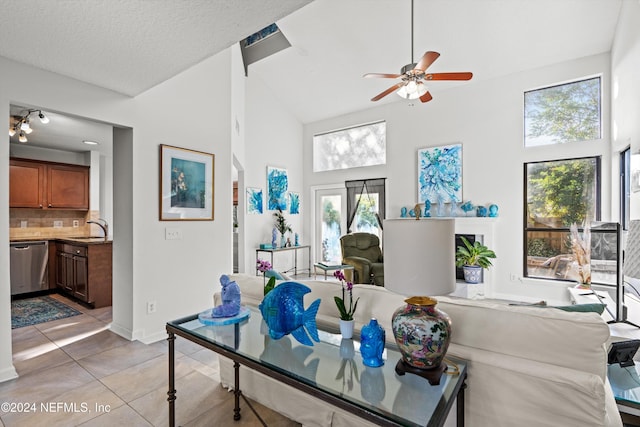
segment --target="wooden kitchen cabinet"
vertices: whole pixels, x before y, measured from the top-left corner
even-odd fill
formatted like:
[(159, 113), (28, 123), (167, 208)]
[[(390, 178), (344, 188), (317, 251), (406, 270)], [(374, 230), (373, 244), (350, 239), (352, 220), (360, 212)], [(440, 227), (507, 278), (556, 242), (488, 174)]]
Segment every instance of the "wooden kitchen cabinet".
[(112, 243), (108, 242), (97, 244), (72, 244), (59, 242), (57, 243), (56, 260), (56, 284), (60, 291), (91, 305), (95, 308), (106, 307), (112, 305)]
[(11, 208), (43, 208), (45, 181), (45, 164), (23, 160), (18, 160), (10, 159), (10, 179), (9, 204)]
[(10, 159), (10, 208), (60, 209), (89, 210), (89, 167), (22, 159)]

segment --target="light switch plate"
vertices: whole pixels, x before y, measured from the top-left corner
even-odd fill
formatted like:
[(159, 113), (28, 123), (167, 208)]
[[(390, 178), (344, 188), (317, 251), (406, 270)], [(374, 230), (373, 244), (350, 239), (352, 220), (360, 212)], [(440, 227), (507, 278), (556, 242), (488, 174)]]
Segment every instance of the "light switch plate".
[(56, 228), (62, 228), (63, 226), (63, 221), (59, 220), (55, 220), (57, 221), (53, 221), (53, 227)]
[(165, 230), (165, 240), (182, 240), (182, 231), (180, 228), (172, 227), (166, 227)]
[(20, 223), (20, 227), (23, 228), (27, 228), (28, 226), (28, 221), (26, 220), (21, 220)]

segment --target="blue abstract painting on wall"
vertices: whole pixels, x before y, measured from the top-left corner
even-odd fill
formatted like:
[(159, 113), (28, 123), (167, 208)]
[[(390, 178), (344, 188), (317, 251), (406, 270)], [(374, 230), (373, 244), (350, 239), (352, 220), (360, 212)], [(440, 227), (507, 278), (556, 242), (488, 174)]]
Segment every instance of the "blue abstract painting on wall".
[(288, 181), (287, 170), (279, 168), (268, 166), (267, 169), (268, 197), (268, 210), (275, 210), (280, 209), (286, 212), (287, 206), (287, 199)]
[(462, 145), (459, 144), (445, 146), (424, 148), (418, 150), (418, 202), (424, 202), (428, 200), (433, 203), (458, 202), (462, 201)]
[(247, 187), (246, 193), (247, 203), (247, 214), (263, 214), (263, 192), (261, 188), (257, 188)]
[(289, 192), (290, 201), (289, 208), (289, 213), (292, 214), (299, 214), (300, 212), (300, 197), (299, 193), (295, 192)]

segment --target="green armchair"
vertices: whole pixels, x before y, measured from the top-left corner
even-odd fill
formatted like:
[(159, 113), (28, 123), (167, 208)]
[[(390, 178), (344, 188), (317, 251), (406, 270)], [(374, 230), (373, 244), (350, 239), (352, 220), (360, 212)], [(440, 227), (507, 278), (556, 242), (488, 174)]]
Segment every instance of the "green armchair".
[[(352, 282), (360, 284), (373, 284), (377, 286), (384, 286), (384, 270), (383, 257), (378, 236), (368, 233), (357, 232), (340, 237), (342, 257), (342, 264), (350, 265), (354, 266)], [(352, 272), (346, 269), (345, 274), (347, 275)]]

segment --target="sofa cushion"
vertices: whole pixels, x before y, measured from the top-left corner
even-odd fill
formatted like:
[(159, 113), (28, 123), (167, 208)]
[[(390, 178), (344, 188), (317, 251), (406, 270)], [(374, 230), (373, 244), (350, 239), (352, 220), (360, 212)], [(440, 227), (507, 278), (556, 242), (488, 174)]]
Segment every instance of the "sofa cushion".
[[(607, 353), (606, 349), (610, 334), (608, 326), (596, 312), (568, 312), (561, 310), (543, 310), (539, 308), (526, 306), (511, 306), (506, 303), (487, 300), (471, 300), (449, 297), (439, 297), (438, 307), (449, 315), (452, 321), (452, 343), (526, 359), (534, 360), (592, 373), (604, 380), (606, 376)], [(456, 327), (456, 325), (465, 325), (465, 327)]]

